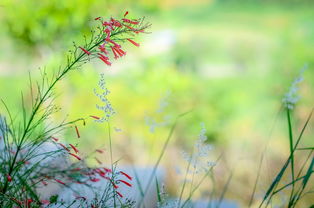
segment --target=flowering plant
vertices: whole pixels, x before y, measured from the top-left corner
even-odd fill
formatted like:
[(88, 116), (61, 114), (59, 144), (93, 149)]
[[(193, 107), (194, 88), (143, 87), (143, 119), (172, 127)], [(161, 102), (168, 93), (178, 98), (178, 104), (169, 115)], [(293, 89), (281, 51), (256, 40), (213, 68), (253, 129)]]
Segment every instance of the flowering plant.
[[(85, 119), (93, 119), (101, 122), (108, 121), (109, 115), (103, 117), (95, 116), (84, 117), (69, 121), (65, 119), (57, 124), (52, 122), (51, 115), (60, 110), (54, 103), (54, 87), (71, 72), (79, 68), (87, 62), (97, 58), (109, 66), (112, 64), (112, 58), (117, 59), (127, 54), (120, 45), (127, 42), (138, 47), (139, 43), (134, 40), (135, 36), (141, 33), (145, 33), (150, 24), (146, 23), (143, 18), (137, 19), (127, 19), (128, 12), (120, 19), (111, 18), (107, 21), (98, 16), (95, 20), (99, 22), (99, 26), (92, 33), (90, 38), (85, 40), (85, 44), (78, 46), (74, 43), (74, 48), (67, 57), (65, 66), (61, 66), (50, 76), (42, 69), (41, 80), (34, 82), (29, 75), (31, 104), (27, 103), (24, 95), (22, 92), (21, 106), (22, 112), (16, 116), (11, 114), (10, 107), (1, 99), (6, 112), (0, 112), (4, 115), (0, 121), (0, 207), (34, 207), (49, 206), (67, 203), (55, 195), (45, 198), (42, 188), (54, 183), (71, 189), (69, 183), (81, 184), (93, 188), (89, 183), (96, 183), (102, 180), (107, 180), (107, 186), (102, 189), (101, 195), (97, 198), (88, 200), (85, 196), (80, 195), (79, 190), (74, 190), (77, 199), (66, 206), (84, 207), (89, 206), (94, 207), (128, 204), (133, 204), (128, 200), (124, 201), (120, 200), (123, 196), (118, 190), (120, 184), (131, 188), (132, 177), (122, 171), (117, 170), (116, 164), (112, 164), (109, 168), (104, 166), (99, 161), (99, 167), (95, 168), (87, 167), (77, 147), (72, 144), (66, 144), (56, 135), (66, 129), (72, 128), (79, 139), (81, 135), (77, 123), (81, 122), (85, 125)], [(102, 149), (96, 149), (94, 153), (102, 153)], [(105, 99), (105, 95), (97, 94), (101, 99)], [(63, 161), (61, 166), (55, 161)], [(67, 157), (73, 157), (74, 162)], [(84, 202), (77, 204), (80, 199)]]

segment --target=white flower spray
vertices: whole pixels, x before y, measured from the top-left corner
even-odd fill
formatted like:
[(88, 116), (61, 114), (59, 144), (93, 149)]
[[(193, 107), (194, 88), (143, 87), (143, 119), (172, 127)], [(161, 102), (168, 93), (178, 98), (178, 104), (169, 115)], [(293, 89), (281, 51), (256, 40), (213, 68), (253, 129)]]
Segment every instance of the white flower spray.
[(282, 101), (287, 109), (292, 110), (300, 98), (301, 97), (297, 94), (298, 92), (298, 84), (304, 80), (303, 73), (307, 70), (308, 66), (306, 64), (300, 71), (299, 75), (295, 78), (290, 87), (288, 92), (285, 94), (283, 99), (282, 100)]

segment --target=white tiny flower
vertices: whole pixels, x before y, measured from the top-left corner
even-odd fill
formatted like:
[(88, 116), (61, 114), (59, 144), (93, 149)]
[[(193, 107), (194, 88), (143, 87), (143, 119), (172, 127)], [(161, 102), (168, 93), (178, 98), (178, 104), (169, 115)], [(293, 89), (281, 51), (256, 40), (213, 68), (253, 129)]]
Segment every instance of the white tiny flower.
[(308, 68), (306, 64), (301, 70), (299, 74), (292, 83), (290, 87), (288, 92), (285, 94), (283, 99), (282, 100), (286, 108), (292, 110), (300, 98), (300, 97), (297, 93), (299, 88), (297, 86), (298, 84), (304, 80), (304, 79), (303, 75), (306, 69)]
[(109, 121), (110, 117), (114, 115), (115, 113), (115, 111), (112, 106), (110, 102), (107, 97), (110, 93), (111, 92), (107, 89), (104, 77), (104, 74), (101, 74), (101, 78), (99, 81), (99, 86), (102, 91), (101, 93), (98, 93), (96, 89), (94, 89), (94, 94), (100, 99), (103, 104), (104, 105), (96, 105), (96, 108), (104, 112), (104, 116), (100, 119), (95, 120), (95, 122), (100, 122)]

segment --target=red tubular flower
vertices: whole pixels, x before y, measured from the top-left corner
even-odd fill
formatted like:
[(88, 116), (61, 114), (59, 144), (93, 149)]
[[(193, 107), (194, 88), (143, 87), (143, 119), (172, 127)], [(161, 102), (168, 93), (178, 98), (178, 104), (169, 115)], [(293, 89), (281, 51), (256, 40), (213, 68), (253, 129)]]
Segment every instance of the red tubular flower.
[(131, 30), (136, 31), (138, 31), (136, 29), (127, 25), (123, 25), (126, 27)]
[(111, 39), (110, 38), (111, 32), (109, 28), (107, 28), (103, 31), (107, 34), (106, 39), (107, 40)]
[(104, 168), (106, 167), (102, 168), (107, 172), (112, 173), (112, 170), (108, 168)]
[(100, 119), (100, 117), (91, 115), (90, 117), (95, 119), (98, 120)]
[(51, 203), (50, 202), (49, 200), (41, 200), (41, 203), (46, 205), (47, 204)]
[(114, 55), (114, 58), (116, 59), (120, 58), (119, 57), (117, 53), (114, 48), (114, 47), (111, 46), (111, 49)]
[(74, 150), (76, 154), (79, 152), (77, 148), (71, 144), (69, 144), (73, 150)]
[(101, 18), (102, 17), (99, 17), (95, 18), (95, 20), (100, 20)]
[(125, 18), (129, 13), (127, 10), (124, 15)]
[(31, 199), (27, 199), (27, 207), (30, 207), (30, 204), (34, 201)]
[(139, 45), (141, 44), (137, 43), (131, 39), (128, 38), (127, 40), (134, 45), (138, 47), (141, 46)]
[(132, 180), (132, 177), (130, 176), (126, 173), (122, 171), (120, 171), (120, 174), (124, 175), (126, 177), (130, 180)]
[(108, 55), (108, 52), (105, 47), (105, 44), (101, 45), (100, 44), (99, 49), (100, 51), (105, 54)]
[(79, 47), (85, 54), (90, 55), (91, 53), (85, 49), (81, 47)]
[(63, 185), (67, 185), (65, 183), (60, 180), (56, 179), (54, 179), (55, 181)]
[(100, 59), (109, 66), (111, 66), (111, 61), (110, 63), (109, 58), (99, 53), (97, 54), (99, 55), (98, 58)]
[(123, 196), (120, 192), (116, 191), (117, 194), (122, 198), (123, 198)]
[(96, 149), (97, 152), (99, 153), (103, 153), (104, 151), (100, 149)]
[(11, 182), (12, 180), (12, 178), (8, 173), (7, 178), (8, 182)]
[(61, 143), (58, 143), (59, 145), (63, 147), (66, 151), (70, 152), (70, 151), (66, 146)]
[(45, 186), (47, 186), (49, 184), (45, 181), (41, 181), (41, 183)]
[(119, 180), (117, 181), (121, 182), (130, 187), (132, 187), (132, 184), (129, 183), (123, 180)]
[(114, 48), (121, 48), (121, 45), (117, 44), (115, 41), (108, 39), (110, 40), (106, 40), (109, 42), (113, 44), (114, 46)]
[(77, 126), (75, 124), (75, 128), (76, 132), (78, 138), (80, 138), (80, 134)]
[(51, 137), (56, 143), (59, 139), (55, 137)]
[(82, 159), (78, 156), (72, 153), (69, 153), (69, 154), (79, 160), (80, 160)]
[(126, 18), (122, 19), (122, 21), (127, 23), (136, 25), (139, 24), (139, 21), (133, 21), (129, 19), (124, 19)]
[(91, 178), (90, 181), (95, 182), (97, 182), (101, 180), (98, 178)]

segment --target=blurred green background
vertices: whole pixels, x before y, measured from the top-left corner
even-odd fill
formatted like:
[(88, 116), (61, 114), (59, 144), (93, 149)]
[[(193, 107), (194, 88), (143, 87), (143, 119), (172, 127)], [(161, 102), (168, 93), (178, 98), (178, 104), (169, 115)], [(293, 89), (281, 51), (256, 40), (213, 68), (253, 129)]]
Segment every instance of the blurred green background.
[[(115, 159), (123, 158), (121, 163), (142, 165), (153, 164), (161, 150), (162, 145), (176, 116), (186, 111), (192, 111), (179, 121), (172, 143), (165, 155), (164, 166), (173, 175), (174, 161), (166, 158), (180, 158), (180, 151), (190, 149), (198, 134), (200, 127), (199, 123), (204, 122), (207, 129), (208, 142), (214, 145), (213, 160), (223, 151), (224, 159), (217, 167), (221, 172), (217, 180), (222, 187), (231, 169), (235, 171), (235, 176), (227, 194), (228, 198), (233, 199), (244, 205), (248, 203), (261, 154), (266, 151), (267, 159), (263, 166), (263, 172), (258, 194), (262, 194), (274, 175), (289, 153), (288, 132), (284, 113), (280, 110), (282, 105), (281, 101), (290, 84), (305, 64), (309, 64), (309, 68), (305, 73), (305, 80), (300, 86), (301, 99), (293, 115), (295, 131), (298, 132), (313, 106), (314, 67), (314, 2), (309, 0), (278, 0), (274, 1), (248, 0), (193, 0), (141, 0), (137, 1), (125, 0), (69, 0), (65, 1), (53, 0), (0, 0), (0, 94), (17, 116), (19, 113), (20, 91), (28, 92), (28, 72), (38, 78), (38, 67), (46, 67), (47, 71), (57, 70), (60, 64), (64, 63), (64, 55), (72, 46), (72, 41), (80, 42), (94, 24), (93, 19), (98, 16), (109, 17), (121, 17), (127, 9), (133, 17), (145, 16), (147, 21), (151, 22), (150, 34), (141, 36), (137, 41), (141, 43), (141, 48), (126, 47), (129, 54), (124, 58), (115, 62), (110, 68), (99, 62), (89, 63), (77, 72), (72, 73), (56, 88), (57, 102), (63, 109), (56, 115), (56, 119), (61, 119), (67, 114), (72, 118), (99, 114), (95, 106), (99, 99), (93, 93), (101, 73), (105, 74), (112, 104), (117, 113), (112, 120), (110, 127), (123, 130), (112, 132)], [(91, 147), (107, 146), (107, 125), (88, 122), (87, 127), (79, 126), (83, 137), (79, 142), (79, 147), (87, 153)], [(313, 123), (312, 121), (301, 145), (313, 144)], [(77, 142), (73, 132), (66, 132), (64, 138), (70, 142)], [(157, 126), (152, 133), (147, 122), (156, 121)], [(162, 112), (156, 112), (162, 102), (165, 106)], [(109, 162), (105, 155), (103, 160)], [(174, 193), (176, 188), (170, 188)]]

